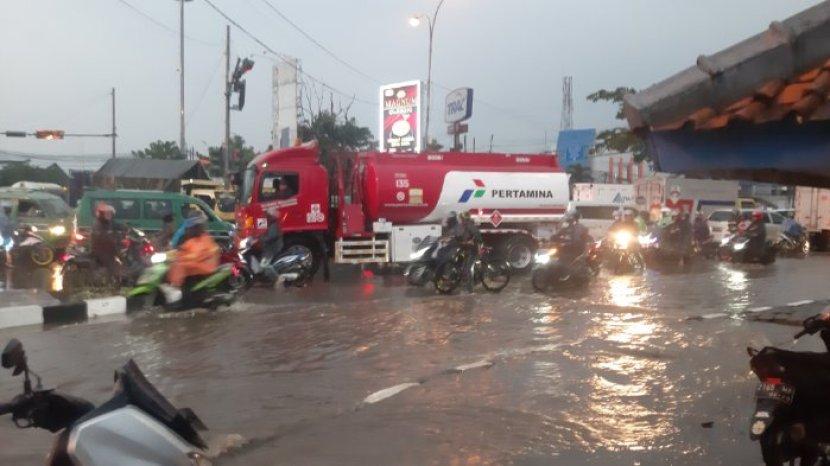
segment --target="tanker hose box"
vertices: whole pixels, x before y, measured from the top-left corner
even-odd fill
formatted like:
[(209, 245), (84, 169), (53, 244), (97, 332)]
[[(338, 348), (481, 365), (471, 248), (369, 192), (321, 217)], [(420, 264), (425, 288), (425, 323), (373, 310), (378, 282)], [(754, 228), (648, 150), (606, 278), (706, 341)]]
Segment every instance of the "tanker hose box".
[(442, 229), (441, 225), (410, 225), (406, 226), (394, 226), (392, 232), (391, 238), (392, 262), (410, 262), (412, 253), (416, 252), (420, 247), (421, 243), (428, 237), (437, 238), (441, 237)]

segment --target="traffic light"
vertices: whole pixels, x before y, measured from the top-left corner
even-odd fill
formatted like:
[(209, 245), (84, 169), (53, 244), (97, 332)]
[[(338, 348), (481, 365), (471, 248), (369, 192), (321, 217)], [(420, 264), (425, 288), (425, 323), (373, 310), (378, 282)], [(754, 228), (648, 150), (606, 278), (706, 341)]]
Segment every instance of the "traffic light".
[(35, 137), (38, 139), (51, 140), (64, 139), (65, 131), (61, 130), (37, 130), (35, 133)]
[(235, 83), (239, 81), (244, 74), (252, 70), (254, 65), (254, 61), (248, 58), (238, 59), (232, 77), (232, 82)]
[(25, 138), (28, 134), (24, 131), (7, 131), (4, 133), (6, 137), (10, 137)]

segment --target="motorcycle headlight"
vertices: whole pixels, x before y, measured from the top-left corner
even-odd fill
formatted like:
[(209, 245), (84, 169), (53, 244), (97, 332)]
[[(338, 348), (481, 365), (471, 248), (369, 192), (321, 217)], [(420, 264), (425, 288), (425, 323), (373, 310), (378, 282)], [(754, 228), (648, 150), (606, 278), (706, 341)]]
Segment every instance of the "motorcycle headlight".
[(54, 236), (61, 236), (65, 235), (67, 230), (65, 229), (67, 228), (62, 225), (56, 225), (49, 228), (49, 230), (50, 234)]
[(640, 235), (638, 238), (639, 244), (642, 246), (648, 246), (652, 245), (656, 242), (656, 238), (655, 236), (651, 234), (646, 234), (648, 235)]
[(247, 237), (240, 241), (239, 245), (239, 249), (242, 250), (249, 249), (252, 244), (253, 239), (251, 237)]
[(747, 243), (746, 241), (742, 241), (740, 242), (736, 242), (733, 247), (735, 251), (743, 250), (746, 247)]
[(556, 255), (557, 249), (553, 248), (551, 249), (545, 250), (537, 252), (534, 258), (534, 262), (538, 264), (543, 265), (549, 263), (552, 257)]
[(417, 260), (421, 258), (426, 252), (429, 248), (429, 246), (420, 249), (412, 253), (411, 252), (410, 259), (413, 260)]
[(616, 246), (622, 249), (627, 249), (630, 245), (633, 239), (633, 235), (628, 231), (619, 231), (614, 234), (614, 239)]
[(167, 257), (166, 253), (155, 253), (150, 257), (150, 262), (153, 264), (159, 264), (164, 263), (167, 261)]
[(727, 237), (722, 238), (721, 242), (721, 246), (725, 246), (730, 242), (731, 238), (732, 237), (727, 236)]

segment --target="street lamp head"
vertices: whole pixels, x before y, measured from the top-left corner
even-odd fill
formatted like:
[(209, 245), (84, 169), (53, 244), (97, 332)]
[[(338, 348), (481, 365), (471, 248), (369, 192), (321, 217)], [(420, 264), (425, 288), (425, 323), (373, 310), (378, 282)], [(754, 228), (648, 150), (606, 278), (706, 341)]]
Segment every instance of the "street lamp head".
[(408, 21), (410, 26), (414, 28), (420, 26), (421, 22), (421, 18), (416, 15), (414, 15), (410, 17)]

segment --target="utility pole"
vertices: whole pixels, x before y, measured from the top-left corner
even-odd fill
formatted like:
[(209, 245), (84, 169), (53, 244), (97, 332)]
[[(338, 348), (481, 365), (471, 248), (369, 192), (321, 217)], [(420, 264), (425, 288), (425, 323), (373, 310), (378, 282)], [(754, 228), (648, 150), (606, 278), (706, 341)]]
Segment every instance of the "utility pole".
[(184, 10), (185, 1), (192, 1), (190, 0), (178, 0), (180, 4), (180, 73), (180, 141), (179, 139), (180, 151), (186, 155), (185, 122), (185, 68), (184, 41), (185, 37), (184, 28)]
[(225, 83), (225, 129), (224, 167), (223, 171), (226, 188), (230, 186), (229, 162), (230, 158), (230, 140), (231, 136), (230, 129), (230, 114), (231, 106), (230, 102), (232, 90), (231, 88), (230, 63), (231, 58), (230, 43), (230, 25), (226, 25), (226, 71), (224, 83)]
[(494, 134), (491, 134), (490, 138), (489, 151), (491, 154), (493, 150)]
[(116, 128), (116, 99), (115, 88), (113, 87), (111, 91), (112, 115), (112, 127), (111, 131), (112, 145), (112, 158), (116, 158), (116, 139), (117, 135)]

